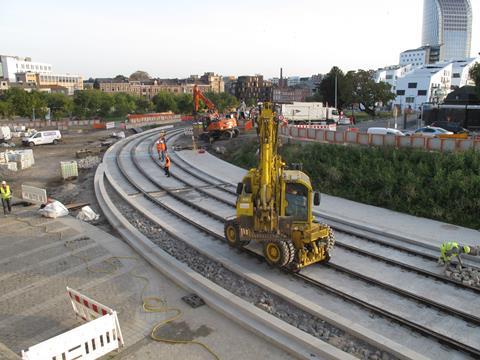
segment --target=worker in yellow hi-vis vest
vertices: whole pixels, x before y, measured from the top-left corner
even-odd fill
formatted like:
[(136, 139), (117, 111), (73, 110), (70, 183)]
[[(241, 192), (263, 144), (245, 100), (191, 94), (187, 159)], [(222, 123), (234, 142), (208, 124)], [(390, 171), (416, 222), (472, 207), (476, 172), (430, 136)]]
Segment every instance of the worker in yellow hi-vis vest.
[(438, 260), (439, 264), (445, 264), (446, 268), (450, 265), (455, 256), (458, 260), (458, 262), (463, 268), (463, 264), (461, 258), (461, 254), (467, 254), (471, 255), (476, 256), (480, 255), (480, 246), (473, 246), (471, 247), (467, 245), (460, 245), (453, 241), (449, 241), (451, 242), (446, 242), (441, 245), (440, 250), (440, 256)]
[(7, 209), (9, 214), (10, 212), (11, 214), (11, 199), (12, 195), (11, 194), (10, 187), (7, 183), (6, 181), (2, 181), (0, 188), (0, 192), (4, 214), (5, 215), (7, 215)]

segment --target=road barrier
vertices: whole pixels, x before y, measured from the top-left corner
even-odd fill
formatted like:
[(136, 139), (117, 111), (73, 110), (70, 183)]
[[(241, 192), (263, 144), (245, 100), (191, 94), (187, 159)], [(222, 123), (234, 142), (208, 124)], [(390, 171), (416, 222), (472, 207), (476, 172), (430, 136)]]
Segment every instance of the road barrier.
[(480, 151), (480, 139), (474, 137), (466, 139), (446, 138), (431, 138), (420, 136), (399, 136), (361, 133), (357, 131), (349, 131), (339, 132), (320, 129), (306, 125), (300, 126), (291, 126), (286, 126), (280, 127), (280, 135), (288, 139), (309, 142), (316, 142), (336, 144), (354, 144), (368, 146), (392, 146), (400, 148), (410, 148), (423, 149), (429, 151), (451, 152), (473, 150)]
[(66, 360), (81, 359), (90, 360), (97, 359), (119, 348), (121, 344), (119, 335), (116, 328), (118, 321), (116, 311), (111, 314), (107, 314), (76, 328), (33, 346), (22, 352), (22, 360), (43, 360), (47, 359), (60, 360)]
[(67, 287), (67, 292), (70, 299), (76, 316), (88, 322), (80, 326), (57, 336), (35, 345), (22, 352), (22, 360), (42, 360), (46, 359), (59, 360), (69, 360), (80, 359), (90, 360), (97, 359), (123, 346), (124, 342), (116, 312), (110, 308), (88, 297), (73, 289)]
[(46, 204), (47, 202), (47, 193), (45, 189), (43, 189), (31, 186), (26, 185), (22, 185), (22, 199), (30, 203), (37, 204)]

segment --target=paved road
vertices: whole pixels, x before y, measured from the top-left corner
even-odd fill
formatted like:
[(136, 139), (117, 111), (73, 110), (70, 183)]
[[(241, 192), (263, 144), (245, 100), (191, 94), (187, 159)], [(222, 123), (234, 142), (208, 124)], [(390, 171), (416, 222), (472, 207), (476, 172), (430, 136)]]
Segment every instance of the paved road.
[[(0, 359), (6, 358), (3, 344), (17, 354), (24, 349), (82, 324), (75, 317), (64, 287), (69, 286), (106, 305), (117, 311), (127, 347), (115, 357), (122, 359), (212, 359), (212, 355), (195, 345), (168, 345), (150, 340), (149, 334), (155, 324), (169, 317), (169, 313), (146, 313), (141, 310), (141, 295), (145, 282), (134, 275), (146, 276), (149, 281), (145, 296), (161, 296), (169, 306), (180, 309), (183, 314), (182, 318), (161, 329), (161, 336), (176, 338), (191, 338), (208, 344), (222, 359), (292, 359), (289, 355), (245, 330), (206, 306), (193, 309), (180, 299), (187, 293), (171, 282), (139, 257), (133, 250), (119, 239), (91, 225), (81, 222), (70, 216), (58, 219), (40, 218), (35, 209), (14, 208), (15, 214), (5, 218), (1, 215), (2, 231), (0, 235)], [(116, 270), (105, 261), (113, 256), (132, 257), (136, 259), (114, 259)]]

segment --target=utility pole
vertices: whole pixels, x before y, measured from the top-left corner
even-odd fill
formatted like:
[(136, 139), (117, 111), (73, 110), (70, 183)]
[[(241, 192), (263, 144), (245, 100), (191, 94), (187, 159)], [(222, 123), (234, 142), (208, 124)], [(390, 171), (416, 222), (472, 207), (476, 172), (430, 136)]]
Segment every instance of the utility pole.
[(337, 86), (338, 88), (337, 83), (337, 76), (339, 75), (335, 74), (335, 109), (337, 109)]

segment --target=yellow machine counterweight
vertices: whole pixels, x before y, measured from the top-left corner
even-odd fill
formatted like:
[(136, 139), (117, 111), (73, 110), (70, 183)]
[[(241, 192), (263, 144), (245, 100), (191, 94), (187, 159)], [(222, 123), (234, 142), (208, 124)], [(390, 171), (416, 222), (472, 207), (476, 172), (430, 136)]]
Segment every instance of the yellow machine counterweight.
[(229, 244), (234, 247), (241, 247), (246, 245), (252, 240), (262, 243), (264, 255), (268, 263), (280, 267), (286, 267), (293, 270), (297, 270), (314, 263), (328, 260), (335, 241), (332, 229), (327, 225), (318, 223), (312, 212), (312, 207), (320, 203), (320, 194), (313, 191), (309, 177), (304, 173), (298, 170), (285, 170), (285, 164), (278, 153), (278, 121), (271, 103), (265, 103), (257, 122), (259, 135), (260, 155), (258, 168), (251, 168), (237, 188), (236, 216), (228, 219), (225, 224), (225, 235)]

